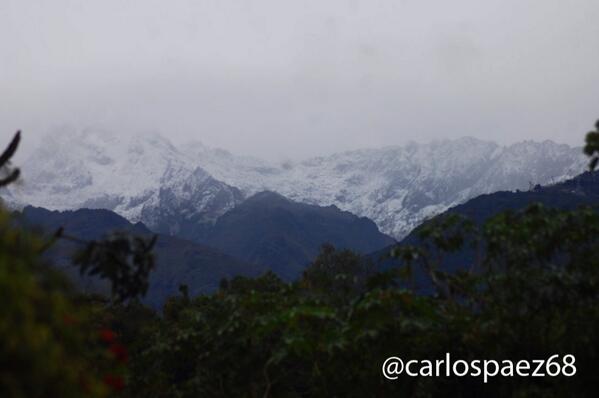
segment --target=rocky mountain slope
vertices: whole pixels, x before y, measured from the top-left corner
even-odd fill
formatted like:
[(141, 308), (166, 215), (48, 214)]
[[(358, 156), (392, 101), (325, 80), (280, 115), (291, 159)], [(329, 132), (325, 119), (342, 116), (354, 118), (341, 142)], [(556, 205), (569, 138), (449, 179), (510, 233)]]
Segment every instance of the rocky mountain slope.
[(210, 157), (206, 150), (189, 155), (213, 176), (248, 193), (264, 190), (275, 191), (293, 200), (326, 206), (333, 204), (344, 210), (372, 219), (382, 231), (400, 239), (425, 219), (476, 196), (501, 190), (528, 190), (532, 185), (558, 182), (583, 172), (587, 164), (580, 148), (574, 148), (549, 141), (539, 142), (524, 142), (505, 147), (472, 138), (464, 138), (458, 140), (354, 151), (316, 158), (293, 164), (289, 163), (276, 167), (255, 160), (230, 157)]
[(7, 203), (36, 206), (58, 210), (86, 208), (111, 210), (133, 222), (142, 221), (155, 231), (175, 236), (188, 226), (201, 229), (205, 224), (210, 225), (220, 216), (243, 200), (243, 194), (237, 189), (215, 179), (164, 138), (154, 134), (146, 134), (135, 136), (121, 136), (104, 130), (85, 130), (81, 132), (62, 128), (46, 136), (35, 151), (22, 166), (22, 181), (5, 194)]
[(111, 209), (133, 222), (142, 221), (153, 229), (166, 234), (185, 234), (190, 228), (195, 235), (255, 193), (267, 190), (276, 192), (296, 201), (324, 206), (334, 205), (343, 210), (372, 219), (382, 231), (399, 239), (425, 219), (476, 196), (501, 190), (528, 190), (531, 185), (557, 182), (581, 173), (587, 163), (580, 149), (550, 142), (524, 142), (506, 146), (471, 138), (344, 152), (294, 163), (279, 164), (231, 154), (223, 150), (209, 148), (197, 142), (177, 148), (166, 139), (154, 134), (142, 134), (127, 138), (106, 131), (94, 130), (78, 131), (63, 129), (47, 136), (23, 167), (24, 180), (21, 186), (11, 189), (10, 197), (4, 195), (7, 202), (22, 205), (29, 204), (55, 209), (69, 209), (85, 207)]

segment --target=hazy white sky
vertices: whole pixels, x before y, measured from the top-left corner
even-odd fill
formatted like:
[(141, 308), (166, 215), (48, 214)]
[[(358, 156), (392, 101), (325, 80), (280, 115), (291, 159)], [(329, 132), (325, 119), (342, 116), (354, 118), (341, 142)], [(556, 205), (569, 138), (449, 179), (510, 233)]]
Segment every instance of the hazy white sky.
[(98, 126), (117, 131), (158, 131), (178, 142), (195, 139), (236, 152), (277, 159), (302, 157), (341, 150), (470, 135), (506, 143), (527, 139), (549, 139), (578, 145), (599, 115), (599, 0), (313, 0), (0, 0), (0, 139), (6, 141), (16, 128), (24, 129), (26, 146), (33, 146), (39, 136), (57, 125)]

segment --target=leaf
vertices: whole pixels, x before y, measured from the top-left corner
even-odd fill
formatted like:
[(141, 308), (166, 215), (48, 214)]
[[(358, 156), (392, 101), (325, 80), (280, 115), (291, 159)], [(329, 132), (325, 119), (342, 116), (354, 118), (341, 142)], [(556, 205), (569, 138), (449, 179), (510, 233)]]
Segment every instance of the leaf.
[(599, 160), (599, 157), (593, 157), (591, 161), (590, 162), (589, 167), (590, 171), (594, 171), (596, 167)]
[(9, 176), (5, 178), (0, 180), (0, 187), (6, 186), (10, 184), (18, 179), (20, 175), (20, 170), (15, 168)]
[(0, 157), (0, 167), (3, 167), (12, 157), (16, 151), (19, 145), (21, 137), (21, 132), (17, 131), (11, 142), (5, 150)]

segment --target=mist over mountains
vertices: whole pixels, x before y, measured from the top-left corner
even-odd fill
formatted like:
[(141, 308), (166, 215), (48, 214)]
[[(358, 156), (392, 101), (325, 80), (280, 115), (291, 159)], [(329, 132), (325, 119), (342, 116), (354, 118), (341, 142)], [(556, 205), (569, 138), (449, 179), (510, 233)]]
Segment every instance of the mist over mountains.
[(46, 136), (23, 165), (23, 181), (2, 196), (13, 207), (31, 205), (60, 210), (83, 208), (96, 208), (112, 210), (132, 222), (142, 222), (154, 231), (175, 236), (194, 228), (194, 233), (201, 234), (203, 228), (210, 228), (224, 214), (240, 205), (248, 197), (265, 190), (272, 191), (298, 202), (323, 206), (336, 205), (339, 209), (372, 219), (381, 231), (399, 240), (425, 219), (476, 196), (502, 190), (528, 190), (532, 185), (556, 182), (581, 174), (587, 163), (580, 149), (548, 141), (538, 142), (527, 141), (507, 146), (471, 138), (352, 151), (281, 164), (232, 154), (226, 151), (207, 147), (198, 142), (178, 147), (161, 135), (122, 136), (113, 132), (91, 129), (80, 131), (65, 129)]

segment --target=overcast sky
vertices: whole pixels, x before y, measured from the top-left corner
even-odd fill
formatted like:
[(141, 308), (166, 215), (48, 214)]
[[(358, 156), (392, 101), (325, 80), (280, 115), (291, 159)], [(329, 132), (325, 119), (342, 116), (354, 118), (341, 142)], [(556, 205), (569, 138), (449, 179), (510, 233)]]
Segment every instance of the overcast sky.
[(363, 0), (158, 0), (0, 0), (0, 138), (5, 142), (17, 127), (25, 131), (25, 145), (31, 147), (41, 134), (64, 123), (79, 128), (98, 126), (117, 131), (157, 131), (180, 143), (192, 139), (240, 153), (276, 159), (297, 158), (349, 149), (470, 136), (507, 143), (528, 139), (548, 139), (578, 145), (599, 115), (599, 0)]

